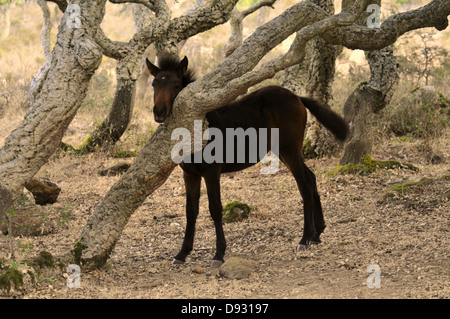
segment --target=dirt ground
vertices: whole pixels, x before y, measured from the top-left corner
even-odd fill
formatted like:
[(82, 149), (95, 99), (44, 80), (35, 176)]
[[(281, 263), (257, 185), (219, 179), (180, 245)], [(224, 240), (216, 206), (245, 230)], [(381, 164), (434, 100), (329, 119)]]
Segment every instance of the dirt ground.
[[(165, 184), (148, 198), (132, 217), (104, 269), (81, 273), (80, 289), (67, 288), (67, 273), (56, 274), (48, 278), (39, 278), (36, 284), (14, 294), (15, 298), (236, 298), (263, 298), (272, 299), (295, 298), (450, 298), (449, 221), (450, 205), (449, 201), (450, 181), (439, 178), (449, 173), (448, 164), (431, 165), (419, 150), (419, 142), (393, 140), (377, 148), (372, 156), (377, 159), (394, 159), (413, 163), (421, 169), (417, 172), (400, 169), (378, 171), (368, 176), (354, 175), (340, 175), (331, 177), (326, 174), (338, 164), (338, 158), (310, 160), (306, 163), (316, 174), (327, 226), (322, 236), (322, 243), (305, 251), (296, 251), (303, 225), (302, 201), (293, 178), (284, 165), (276, 175), (260, 175), (258, 165), (233, 175), (222, 175), (222, 203), (237, 200), (256, 207), (247, 220), (224, 225), (228, 246), (226, 257), (237, 256), (256, 262), (258, 269), (247, 278), (238, 280), (221, 277), (208, 266), (214, 253), (215, 239), (213, 224), (209, 216), (204, 184), (194, 250), (184, 265), (171, 265), (171, 260), (180, 247), (184, 233), (184, 188), (181, 175), (181, 169), (177, 168)], [(101, 154), (84, 155), (60, 154), (47, 163), (39, 174), (57, 183), (62, 189), (58, 202), (47, 209), (55, 214), (67, 211), (66, 218), (52, 233), (42, 236), (15, 238), (23, 249), (17, 251), (18, 258), (30, 257), (45, 249), (56, 256), (66, 254), (77, 240), (86, 221), (107, 191), (120, 177), (103, 177), (98, 175), (98, 171), (121, 161)], [(410, 192), (389, 192), (388, 188), (395, 183), (419, 179), (423, 177), (431, 178), (433, 182), (411, 188)], [(369, 288), (366, 281), (371, 274), (366, 268), (375, 263), (381, 271), (380, 288)], [(0, 253), (8, 251), (8, 240), (3, 234), (0, 238)], [(448, 140), (441, 146), (448, 158)], [(1, 298), (11, 298), (2, 292)]]

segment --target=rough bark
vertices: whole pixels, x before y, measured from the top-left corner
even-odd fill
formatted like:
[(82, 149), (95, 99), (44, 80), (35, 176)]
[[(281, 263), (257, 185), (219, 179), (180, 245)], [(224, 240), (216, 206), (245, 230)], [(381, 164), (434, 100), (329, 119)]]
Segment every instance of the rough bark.
[(237, 0), (216, 1), (213, 7), (210, 3), (205, 3), (181, 17), (170, 20), (170, 11), (163, 0), (143, 1), (149, 4), (159, 17), (148, 26), (136, 33), (128, 43), (113, 41), (107, 38), (99, 26), (104, 14), (106, 0), (90, 1), (73, 0), (69, 2), (67, 8), (71, 5), (77, 5), (81, 14), (74, 23), (72, 14), (66, 8), (59, 30), (57, 42), (53, 50), (51, 66), (40, 93), (36, 100), (29, 108), (25, 118), (6, 140), (0, 152), (0, 221), (2, 219), (22, 190), (25, 183), (31, 179), (47, 161), (60, 144), (65, 131), (85, 98), (90, 79), (101, 62), (102, 54), (130, 60), (130, 64), (136, 61), (132, 56), (143, 52), (153, 42), (157, 40), (175, 39), (177, 43), (195, 34), (206, 30), (227, 20)]
[(448, 25), (448, 16), (450, 13), (450, 1), (434, 0), (424, 6), (417, 9), (393, 15), (389, 17), (381, 24), (380, 28), (369, 28), (363, 25), (353, 24), (349, 26), (342, 27), (331, 32), (325, 32), (322, 36), (329, 44), (340, 44), (350, 49), (358, 49), (368, 51), (378, 50), (386, 47), (394, 43), (399, 37), (407, 32), (417, 29), (432, 27), (440, 31), (446, 29)]
[[(144, 100), (149, 87), (149, 73), (145, 62), (145, 58), (143, 58), (140, 64), (140, 70), (138, 78), (136, 82), (136, 100), (140, 101)], [(137, 32), (145, 27), (146, 27), (151, 20), (150, 16), (151, 12), (148, 8), (142, 5), (137, 4), (133, 4), (132, 7), (136, 33)], [(151, 61), (155, 61), (156, 54), (155, 49), (152, 43), (145, 51), (143, 55)]]
[[(354, 26), (350, 27), (362, 11), (367, 7), (368, 1), (361, 1), (349, 11), (330, 17), (319, 7), (308, 2), (301, 2), (291, 7), (279, 16), (260, 27), (248, 38), (228, 57), (208, 74), (185, 88), (176, 98), (172, 112), (164, 124), (160, 126), (129, 169), (107, 194), (88, 221), (73, 251), (77, 263), (81, 263), (86, 268), (95, 268), (104, 264), (133, 212), (140, 206), (144, 199), (165, 181), (175, 166), (170, 157), (170, 151), (175, 142), (169, 140), (172, 129), (180, 127), (188, 128), (192, 132), (193, 120), (203, 119), (205, 114), (230, 102), (243, 93), (251, 86), (273, 76), (279, 71), (301, 62), (305, 54), (300, 49), (311, 39), (321, 34), (325, 38), (329, 38), (330, 34), (339, 33), (342, 28), (362, 30), (366, 32), (363, 27)], [(264, 55), (288, 36), (297, 31), (297, 35), (290, 49), (286, 54), (265, 63), (257, 69), (253, 70)], [(391, 20), (396, 22), (390, 26), (407, 31), (411, 22), (409, 13), (395, 15)], [(444, 1), (434, 1), (437, 7), (447, 11), (440, 11), (440, 16), (435, 16), (441, 29), (443, 18), (450, 14), (450, 6), (446, 6)], [(378, 49), (383, 41), (372, 42), (372, 38), (359, 38), (361, 47)], [(427, 15), (434, 10), (420, 10), (415, 13)], [(349, 45), (352, 41), (346, 41), (344, 36), (341, 43), (333, 43)], [(384, 42), (386, 46), (396, 40), (390, 38)], [(388, 33), (393, 31), (389, 29), (382, 26)], [(420, 24), (414, 24), (416, 28), (420, 28)], [(424, 24), (431, 24), (428, 20)], [(374, 29), (367, 32), (373, 33)], [(397, 33), (398, 37), (403, 33)]]

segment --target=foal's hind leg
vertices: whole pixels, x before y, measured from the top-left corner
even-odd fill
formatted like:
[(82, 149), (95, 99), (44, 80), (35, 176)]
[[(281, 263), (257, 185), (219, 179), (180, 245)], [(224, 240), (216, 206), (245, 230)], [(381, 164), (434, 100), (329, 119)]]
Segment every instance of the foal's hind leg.
[(173, 264), (177, 264), (184, 263), (187, 256), (193, 249), (193, 244), (195, 232), (195, 227), (196, 221), (199, 211), (200, 188), (201, 186), (201, 176), (185, 172), (184, 171), (183, 175), (185, 183), (186, 193), (186, 214), (187, 220), (184, 240), (180, 252), (177, 254), (172, 262)]
[(317, 235), (317, 237), (312, 239), (312, 243), (319, 243), (321, 242), (320, 238), (320, 234), (323, 232), (326, 227), (323, 215), (322, 207), (319, 194), (318, 194), (315, 174), (305, 165), (306, 169), (312, 180), (313, 184), (312, 183), (313, 191), (313, 198), (314, 220), (314, 224)]
[(316, 230), (314, 211), (315, 213), (314, 205), (317, 198), (314, 193), (315, 185), (315, 180), (311, 177), (312, 172), (308, 169), (303, 160), (302, 156), (298, 155), (293, 152), (285, 152), (281, 151), (280, 154), (283, 160), (289, 168), (294, 176), (304, 202), (304, 224), (303, 235), (298, 246), (298, 250), (304, 250), (311, 244), (317, 242), (319, 235)]

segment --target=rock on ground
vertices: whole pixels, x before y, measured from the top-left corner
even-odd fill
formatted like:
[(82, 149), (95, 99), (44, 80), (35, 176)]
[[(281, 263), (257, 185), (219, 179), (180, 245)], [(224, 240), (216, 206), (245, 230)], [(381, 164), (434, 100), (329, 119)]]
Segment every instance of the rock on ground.
[(220, 267), (219, 274), (230, 279), (242, 279), (250, 276), (250, 274), (258, 270), (258, 266), (255, 262), (241, 258), (237, 257), (231, 257), (225, 261), (225, 263)]

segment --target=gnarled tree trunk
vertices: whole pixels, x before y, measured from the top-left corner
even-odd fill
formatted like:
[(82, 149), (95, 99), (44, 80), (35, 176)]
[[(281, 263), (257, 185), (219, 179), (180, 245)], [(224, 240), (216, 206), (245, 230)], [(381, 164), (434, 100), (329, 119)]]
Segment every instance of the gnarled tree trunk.
[[(391, 46), (379, 50), (371, 51), (366, 51), (365, 55), (370, 67), (371, 75), (369, 81), (360, 85), (349, 97), (345, 102), (344, 111), (344, 118), (350, 124), (351, 134), (349, 139), (344, 147), (344, 151), (340, 160), (340, 164), (343, 165), (350, 163), (356, 164), (362, 162), (366, 154), (370, 154), (372, 149), (372, 132), (374, 113), (378, 112), (388, 105), (397, 86), (399, 78), (398, 73), (398, 65)], [(371, 3), (380, 5), (381, 0), (376, 0)], [(361, 19), (360, 24), (366, 23), (366, 19)]]

